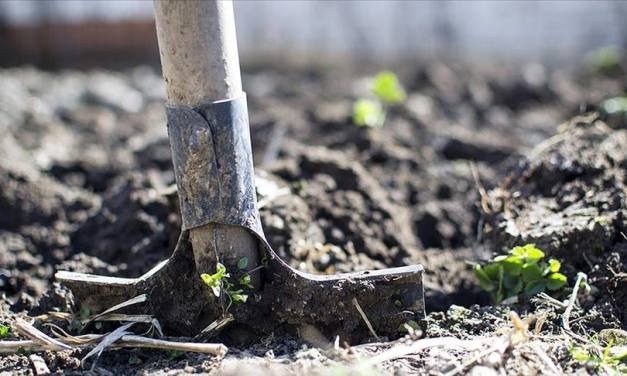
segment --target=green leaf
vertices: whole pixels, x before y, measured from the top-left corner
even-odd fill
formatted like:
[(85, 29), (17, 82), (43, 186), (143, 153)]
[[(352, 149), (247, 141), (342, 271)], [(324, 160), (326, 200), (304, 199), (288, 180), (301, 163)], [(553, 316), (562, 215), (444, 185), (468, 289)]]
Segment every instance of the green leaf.
[(607, 72), (620, 67), (621, 59), (621, 55), (620, 51), (617, 47), (613, 46), (604, 46), (592, 51), (587, 54), (586, 59), (588, 63), (596, 70), (600, 72)]
[(209, 286), (210, 286), (213, 281), (214, 281), (213, 276), (205, 273), (203, 273), (202, 275), (201, 273), (201, 278), (203, 281), (203, 282)]
[(217, 273), (213, 275), (205, 274), (201, 274), (201, 278), (206, 285), (211, 288), (211, 289), (213, 293), (216, 297), (220, 297), (221, 291), (221, 279), (218, 275), (218, 273)]
[(32, 352), (29, 350), (25, 349), (25, 348), (20, 346), (17, 350), (16, 353), (18, 355), (26, 356), (30, 356)]
[(517, 283), (514, 286), (509, 292), (511, 294), (507, 294), (510, 296), (514, 296), (517, 295), (521, 293), (523, 289), (523, 283), (522, 279), (518, 279)]
[(526, 252), (525, 248), (518, 246), (516, 247), (514, 247), (509, 253), (516, 256), (524, 256)]
[(240, 259), (237, 264), (237, 268), (240, 270), (243, 270), (247, 268), (248, 264), (248, 258), (246, 257), (244, 257)]
[(88, 319), (91, 313), (89, 308), (85, 307), (86, 308), (83, 308), (79, 311), (78, 316), (81, 319)]
[(11, 330), (10, 327), (4, 325), (0, 325), (0, 339), (5, 339), (10, 337)]
[(544, 291), (546, 288), (546, 284), (544, 280), (536, 280), (531, 282), (526, 285), (524, 290), (526, 294), (533, 295), (537, 294)]
[(523, 287), (523, 283), (522, 278), (518, 275), (505, 274), (503, 280), (503, 285), (506, 290), (506, 294), (508, 297), (518, 295), (522, 291)]
[(223, 276), (228, 277), (228, 275), (226, 272), (226, 268), (223, 264), (219, 263), (217, 263), (216, 268), (216, 274), (213, 275), (219, 279), (221, 279)]
[(507, 256), (501, 263), (503, 266), (505, 273), (508, 274), (519, 275), (523, 266), (523, 260), (518, 257), (514, 256)]
[(584, 350), (573, 349), (572, 351), (572, 355), (575, 360), (583, 361), (587, 361), (590, 360), (590, 355)]
[(546, 280), (546, 285), (549, 290), (554, 291), (561, 289), (567, 282), (567, 277), (564, 275), (560, 273), (551, 273)]
[(542, 271), (538, 265), (536, 264), (525, 264), (522, 269), (522, 273), (523, 281), (526, 282), (530, 282), (540, 280), (542, 279)]
[(253, 289), (253, 286), (251, 282), (251, 278), (249, 274), (246, 274), (241, 277), (240, 276), (239, 282), (238, 280), (239, 285), (245, 286), (251, 289)]
[(549, 271), (553, 273), (555, 273), (559, 271), (561, 267), (561, 265), (560, 261), (554, 259), (550, 259), (549, 262)]
[(95, 322), (95, 324), (94, 325), (97, 330), (100, 330), (102, 328), (103, 324), (102, 322)]
[(218, 283), (217, 285), (210, 286), (211, 289), (213, 294), (217, 297), (220, 297), (221, 293), (221, 287)]
[(243, 290), (230, 290), (232, 291), (228, 291), (229, 296), (231, 297), (233, 302), (237, 304), (238, 303), (242, 303), (247, 301), (248, 296), (245, 294), (243, 294)]
[(398, 330), (400, 332), (409, 332), (408, 327), (414, 330), (414, 331), (418, 331), (420, 330), (420, 326), (419, 325), (416, 321), (412, 320), (410, 320), (406, 323), (400, 324)]
[(499, 304), (503, 301), (504, 297), (502, 290), (499, 290), (492, 294), (493, 301), (494, 299), (494, 303), (498, 305)]
[(388, 71), (384, 71), (375, 76), (371, 84), (371, 92), (383, 102), (387, 104), (394, 104), (403, 102), (406, 98), (406, 94), (397, 77), (393, 72)]
[(168, 350), (167, 353), (168, 359), (171, 361), (176, 359), (185, 354), (183, 351), (177, 350)]
[(488, 292), (496, 290), (498, 281), (493, 281), (485, 272), (481, 266), (477, 264), (474, 267), (475, 276), (477, 279), (481, 287)]
[(502, 265), (500, 264), (493, 263), (485, 266), (484, 269), (485, 274), (489, 277), (492, 281), (499, 282), (502, 280), (503, 272), (504, 270)]
[(528, 247), (530, 248), (525, 247), (525, 256), (524, 254), (527, 263), (533, 264), (538, 262), (539, 261), (544, 258), (545, 254), (534, 246)]
[(385, 121), (386, 116), (385, 111), (379, 102), (361, 98), (356, 101), (353, 106), (353, 123), (360, 126), (375, 127), (373, 128), (381, 127)]

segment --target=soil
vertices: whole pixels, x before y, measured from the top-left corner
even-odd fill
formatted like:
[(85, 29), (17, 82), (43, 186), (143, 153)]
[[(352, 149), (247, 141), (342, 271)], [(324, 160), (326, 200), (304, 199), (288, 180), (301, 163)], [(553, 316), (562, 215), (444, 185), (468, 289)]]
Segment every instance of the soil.
[[(279, 256), (296, 269), (323, 274), (423, 264), (427, 314), (423, 338), (451, 336), (468, 341), (498, 337), (511, 325), (510, 310), (536, 325), (535, 337), (520, 346), (510, 346), (497, 360), (480, 358), (468, 365), (468, 348), (430, 347), (365, 370), (369, 373), (426, 374), (451, 371), (477, 374), (553, 372), (543, 355), (561, 372), (594, 373), (599, 369), (571, 357), (572, 340), (561, 338), (563, 308), (546, 298), (523, 297), (495, 307), (473, 277), (472, 265), (514, 246), (532, 243), (561, 261), (571, 287), (554, 297), (568, 300), (578, 272), (586, 273), (595, 293), (585, 295), (571, 312), (572, 334), (588, 338), (604, 329), (627, 330), (627, 201), (626, 196), (627, 123), (623, 114), (608, 114), (599, 107), (603, 100), (624, 93), (627, 82), (622, 75), (609, 76), (589, 71), (569, 73), (532, 65), (521, 68), (500, 65), (467, 67), (436, 63), (396, 70), (409, 93), (405, 104), (390, 108), (385, 126), (375, 130), (351, 124), (352, 102), (366, 91), (363, 78), (377, 69), (288, 71), (254, 68), (245, 72), (261, 219), (267, 239)], [(71, 293), (52, 278), (58, 269), (135, 278), (170, 256), (180, 234), (181, 221), (165, 125), (165, 91), (159, 73), (146, 66), (127, 71), (45, 72), (30, 68), (0, 70), (0, 252), (0, 324), (10, 325), (17, 317), (44, 315), (50, 311), (77, 312)], [(354, 365), (388, 349), (405, 346), (419, 335), (411, 333), (397, 341), (359, 345), (351, 342), (352, 348), (325, 348), (314, 328), (311, 333), (273, 335), (230, 347), (225, 359), (191, 353), (169, 354), (155, 350), (106, 350), (98, 361), (96, 372), (162, 374), (196, 372), (233, 374), (349, 373)], [(41, 354), (51, 372), (84, 373), (80, 360), (86, 350)], [(35, 371), (26, 355), (0, 356), (0, 372), (31, 374)], [(35, 325), (50, 334), (40, 319)], [(54, 322), (69, 330), (67, 322)]]

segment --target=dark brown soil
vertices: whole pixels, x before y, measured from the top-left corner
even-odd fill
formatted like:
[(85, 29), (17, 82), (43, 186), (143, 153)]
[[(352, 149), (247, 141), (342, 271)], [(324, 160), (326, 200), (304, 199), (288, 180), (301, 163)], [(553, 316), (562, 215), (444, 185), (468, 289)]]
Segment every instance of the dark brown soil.
[[(562, 261), (571, 287), (579, 270), (600, 291), (571, 316), (580, 319), (574, 330), (581, 335), (606, 328), (626, 329), (627, 241), (625, 237), (627, 144), (624, 116), (588, 115), (557, 126), (625, 90), (625, 79), (585, 73), (550, 72), (533, 65), (520, 70), (505, 66), (458, 67), (435, 63), (426, 67), (398, 70), (409, 95), (405, 104), (391, 109), (383, 129), (367, 129), (351, 125), (351, 102), (360, 95), (361, 73), (336, 70), (281, 73), (273, 70), (250, 70), (243, 78), (247, 92), (262, 222), (270, 245), (293, 267), (315, 273), (333, 273), (383, 268), (423, 263), (428, 315), (426, 337), (452, 336), (467, 339), (490, 336), (508, 322), (508, 308), (490, 306), (489, 296), (475, 283), (471, 263), (487, 259), (504, 248), (532, 242)], [(54, 310), (68, 312), (77, 310), (69, 294), (52, 279), (56, 269), (129, 277), (139, 276), (172, 254), (181, 226), (165, 124), (163, 83), (156, 72), (144, 67), (125, 72), (72, 72), (46, 73), (29, 68), (0, 71), (0, 294), (1, 298), (0, 323), (10, 324), (16, 316), (34, 316)], [(311, 337), (264, 337), (243, 348), (232, 347), (225, 360), (187, 353), (172, 359), (156, 350), (105, 351), (97, 366), (116, 374), (222, 371), (227, 374), (244, 374), (254, 366), (269, 373), (320, 372), (327, 367), (346, 372), (339, 364), (350, 360), (311, 347)], [(381, 370), (399, 373), (433, 373), (464, 360), (460, 351), (436, 354), (422, 353), (411, 360), (390, 362)], [(558, 333), (560, 311), (524, 297), (510, 309), (529, 316), (543, 309), (547, 316), (546, 332)], [(52, 372), (82, 372), (79, 360), (86, 352), (46, 353), (43, 357)], [(512, 352), (500, 368), (510, 373), (541, 372), (542, 366)], [(23, 355), (0, 356), (0, 372), (33, 373), (29, 360)], [(586, 372), (586, 366), (573, 361), (565, 346), (549, 354), (562, 371)], [(490, 191), (482, 201), (477, 187)], [(475, 182), (473, 165), (481, 178)]]

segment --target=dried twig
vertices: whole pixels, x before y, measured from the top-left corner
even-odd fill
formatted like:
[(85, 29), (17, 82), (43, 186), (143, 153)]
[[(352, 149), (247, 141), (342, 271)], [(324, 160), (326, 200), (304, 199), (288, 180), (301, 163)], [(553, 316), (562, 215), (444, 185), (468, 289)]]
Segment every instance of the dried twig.
[(356, 298), (353, 298), (353, 303), (356, 308), (367, 326), (370, 332), (377, 340), (377, 341), (381, 341), (381, 340), (378, 336), (374, 330), (374, 329), (366, 315)]
[(124, 335), (119, 341), (115, 343), (115, 346), (124, 347), (134, 347), (151, 348), (165, 350), (173, 350), (194, 352), (210, 354), (218, 356), (225, 356), (229, 348), (222, 344), (183, 342), (175, 342), (149, 338), (133, 335)]
[[(108, 309), (103, 312), (98, 314), (91, 317), (83, 323), (83, 328), (90, 324), (92, 322), (99, 319), (104, 316), (123, 308), (140, 303), (147, 301), (147, 294), (142, 294), (126, 301), (116, 305)], [(135, 321), (137, 320), (132, 320)]]
[(556, 375), (561, 375), (565, 373), (560, 369), (558, 367), (546, 353), (543, 349), (542, 349), (535, 343), (531, 345), (531, 347), (540, 358), (540, 359), (544, 361), (552, 372)]
[(573, 309), (575, 305), (577, 298), (579, 289), (582, 281), (588, 280), (586, 274), (579, 272), (577, 276), (577, 279), (574, 287), (568, 304), (562, 316), (562, 325), (567, 331), (571, 331), (570, 324), (570, 316)]
[(429, 338), (420, 340), (408, 345), (394, 347), (379, 354), (373, 357), (359, 366), (359, 369), (366, 369), (381, 363), (410, 355), (429, 348), (438, 347), (460, 347), (468, 349), (474, 349), (479, 348), (489, 342), (494, 340), (491, 338), (485, 338), (474, 340), (463, 340), (453, 337), (441, 337), (439, 338)]
[(71, 349), (72, 347), (67, 345), (52, 338), (40, 331), (24, 320), (18, 317), (14, 325), (15, 331), (19, 334), (32, 340), (32, 341), (48, 350), (58, 351)]
[(228, 313), (228, 314), (216, 320), (209, 325), (204, 329), (202, 331), (197, 337), (200, 336), (206, 336), (224, 327), (229, 323), (235, 320), (232, 314)]
[(131, 333), (126, 330), (136, 323), (134, 322), (130, 322), (118, 328), (112, 332), (106, 335), (99, 344), (86, 355), (81, 361), (82, 364), (89, 358), (96, 355), (96, 359), (92, 366), (92, 371), (95, 366), (97, 360), (105, 349), (115, 342), (122, 338), (125, 335)]
[[(194, 352), (222, 356), (227, 353), (228, 349), (224, 344), (204, 343), (178, 342), (153, 339), (135, 335), (125, 335), (117, 341), (111, 344), (108, 348), (151, 348), (165, 350), (174, 350)], [(21, 349), (34, 352), (41, 352), (49, 349), (32, 340), (21, 340), (19, 341), (0, 341), (0, 355), (14, 354)], [(58, 338), (58, 340), (66, 345), (71, 345), (75, 348), (86, 348), (92, 346), (102, 340), (105, 335), (89, 334), (85, 335)]]
[(490, 214), (493, 212), (490, 208), (489, 201), (489, 197), (480, 179), (480, 175), (477, 166), (475, 162), (469, 162), (470, 170), (474, 180), (475, 184), (480, 196), (480, 202), (482, 211), (484, 215)]
[(566, 133), (559, 133), (546, 139), (535, 146), (526, 156), (527, 160), (533, 160), (546, 150), (551, 147), (558, 144), (566, 139)]

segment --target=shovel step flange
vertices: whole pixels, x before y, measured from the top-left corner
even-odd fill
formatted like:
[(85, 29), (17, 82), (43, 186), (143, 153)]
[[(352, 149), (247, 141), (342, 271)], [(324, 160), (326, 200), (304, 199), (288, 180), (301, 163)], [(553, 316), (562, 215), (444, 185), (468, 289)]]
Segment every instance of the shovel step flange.
[[(364, 331), (365, 323), (354, 302), (355, 298), (378, 335), (394, 336), (401, 326), (411, 320), (418, 322), (424, 318), (424, 301), (422, 281), (423, 268), (419, 265), (388, 269), (324, 276), (300, 272), (286, 265), (272, 252), (266, 268), (260, 270), (264, 284), (262, 290), (251, 293), (248, 302), (230, 308), (237, 322), (242, 323), (260, 333), (269, 333), (282, 324), (293, 325), (311, 324), (326, 333)], [(56, 278), (71, 290), (82, 307), (89, 307), (92, 312), (97, 313), (142, 294), (148, 294), (147, 302), (123, 309), (128, 313), (153, 315), (168, 332), (192, 337), (225, 314), (219, 301), (201, 280), (196, 269), (188, 231), (184, 231), (171, 258), (161, 263), (140, 278), (117, 278), (61, 271), (56, 274)]]

